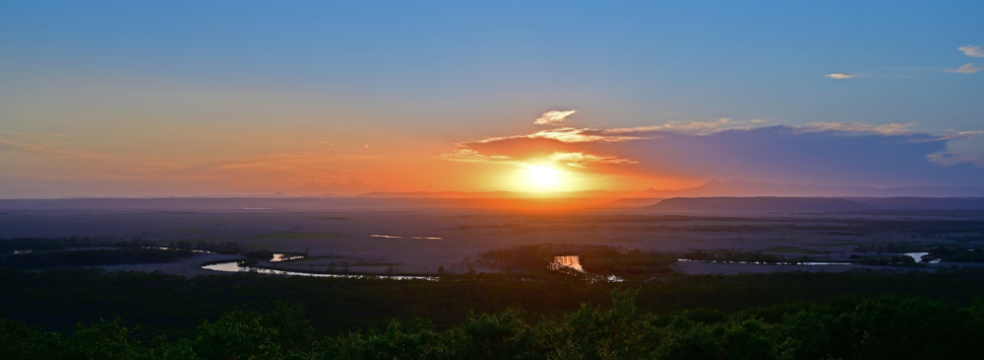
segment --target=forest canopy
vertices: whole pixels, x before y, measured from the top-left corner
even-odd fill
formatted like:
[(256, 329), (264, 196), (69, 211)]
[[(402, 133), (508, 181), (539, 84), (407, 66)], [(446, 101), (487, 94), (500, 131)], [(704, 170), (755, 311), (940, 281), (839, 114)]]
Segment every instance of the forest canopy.
[(370, 329), (319, 338), (300, 308), (281, 303), (270, 313), (230, 311), (213, 322), (202, 321), (192, 337), (171, 340), (161, 335), (143, 343), (117, 320), (77, 326), (70, 336), (26, 326), (12, 320), (0, 319), (0, 357), (7, 359), (420, 359), (832, 359), (973, 359), (984, 350), (984, 302), (979, 296), (970, 307), (960, 307), (912, 298), (887, 297), (748, 309), (731, 314), (704, 308), (660, 315), (639, 311), (634, 302), (639, 290), (612, 290), (610, 308), (586, 304), (555, 319), (533, 319), (519, 310), (469, 315), (464, 322), (442, 331), (424, 319), (391, 322), (384, 330)]

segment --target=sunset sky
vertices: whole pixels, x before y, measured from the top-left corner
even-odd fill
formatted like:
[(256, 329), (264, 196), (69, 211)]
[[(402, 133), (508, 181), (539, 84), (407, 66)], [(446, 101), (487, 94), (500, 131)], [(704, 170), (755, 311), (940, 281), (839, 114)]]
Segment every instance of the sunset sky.
[(719, 2), (405, 1), (220, 2), (216, 1), (0, 1), (0, 198), (79, 196), (173, 196), (283, 194), (291, 195), (354, 194), (375, 191), (546, 191), (676, 189), (697, 186), (713, 178), (833, 186), (984, 186), (984, 1)]

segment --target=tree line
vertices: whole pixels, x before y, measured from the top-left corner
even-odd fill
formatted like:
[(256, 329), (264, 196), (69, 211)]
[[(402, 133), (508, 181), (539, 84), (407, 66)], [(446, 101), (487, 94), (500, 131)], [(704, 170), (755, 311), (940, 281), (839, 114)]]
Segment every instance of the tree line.
[(23, 254), (0, 256), (0, 267), (7, 267), (27, 269), (38, 269), (64, 267), (85, 267), (100, 266), (174, 262), (183, 258), (188, 258), (194, 255), (190, 250), (170, 250), (127, 247), (116, 248), (92, 250), (52, 251), (35, 252)]
[(374, 278), (325, 278), (273, 276), (247, 273), (240, 274), (187, 277), (159, 273), (108, 271), (95, 268), (63, 269), (33, 271), (0, 268), (0, 284), (4, 284), (4, 296), (0, 297), (0, 316), (18, 320), (50, 330), (71, 333), (76, 322), (93, 323), (99, 320), (121, 318), (123, 326), (134, 328), (133, 335), (145, 341), (162, 334), (172, 339), (194, 336), (195, 327), (204, 319), (214, 320), (230, 310), (269, 312), (277, 300), (303, 306), (319, 335), (338, 335), (361, 328), (385, 329), (392, 318), (404, 321), (417, 317), (429, 319), (437, 329), (444, 330), (461, 323), (471, 313), (498, 313), (510, 308), (521, 309), (533, 318), (555, 318), (566, 312), (576, 311), (581, 303), (608, 305), (608, 292), (619, 286), (639, 289), (635, 305), (643, 311), (659, 314), (705, 308), (730, 314), (748, 308), (790, 303), (830, 301), (840, 297), (876, 298), (882, 296), (914, 297), (966, 306), (977, 296), (984, 294), (984, 270), (976, 268), (942, 269), (935, 272), (887, 272), (864, 270), (836, 273), (793, 272), (789, 273), (724, 275), (674, 275), (648, 280), (628, 278), (621, 282), (593, 281), (577, 275), (546, 273), (504, 273), (446, 274), (435, 281)]
[(984, 303), (979, 296), (970, 306), (962, 307), (914, 298), (891, 297), (842, 299), (824, 303), (789, 304), (747, 309), (730, 314), (714, 310), (700, 309), (661, 314), (640, 311), (636, 306), (637, 289), (611, 291), (609, 307), (585, 304), (554, 319), (532, 317), (518, 308), (496, 313), (472, 313), (461, 323), (446, 329), (437, 329), (427, 319), (393, 320), (382, 330), (372, 328), (319, 338), (300, 308), (281, 303), (269, 313), (229, 311), (213, 322), (202, 321), (191, 337), (172, 339), (160, 335), (148, 341), (139, 340), (118, 320), (77, 326), (70, 336), (0, 318), (0, 358), (13, 360), (26, 359), (217, 359), (429, 359), (733, 359), (869, 359), (979, 359), (984, 350)]
[(0, 239), (0, 254), (11, 254), (17, 251), (29, 250), (32, 252), (53, 251), (64, 250), (72, 248), (103, 247), (136, 247), (153, 245), (153, 243), (145, 241), (139, 238), (125, 239), (127, 238), (95, 238), (74, 235), (66, 237), (28, 237)]

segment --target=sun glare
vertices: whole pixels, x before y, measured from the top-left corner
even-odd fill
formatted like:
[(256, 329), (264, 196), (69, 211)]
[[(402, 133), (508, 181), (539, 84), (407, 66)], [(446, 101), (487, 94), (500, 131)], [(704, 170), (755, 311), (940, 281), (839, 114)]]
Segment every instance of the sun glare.
[(537, 165), (531, 165), (525, 169), (528, 185), (532, 189), (540, 191), (549, 190), (558, 190), (557, 187), (561, 184), (562, 176), (561, 172), (549, 166)]

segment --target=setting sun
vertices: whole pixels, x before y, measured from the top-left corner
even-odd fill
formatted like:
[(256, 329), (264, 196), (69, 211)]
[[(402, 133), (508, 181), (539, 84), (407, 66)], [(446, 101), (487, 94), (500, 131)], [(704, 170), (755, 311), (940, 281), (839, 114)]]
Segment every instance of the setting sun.
[(535, 190), (557, 190), (557, 187), (562, 183), (562, 173), (556, 169), (549, 166), (537, 165), (531, 165), (525, 169), (528, 186)]

